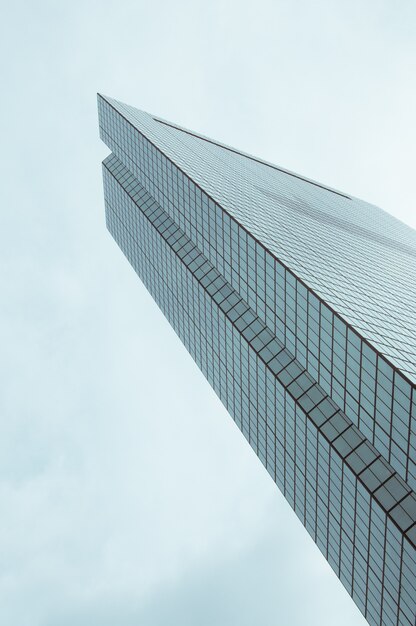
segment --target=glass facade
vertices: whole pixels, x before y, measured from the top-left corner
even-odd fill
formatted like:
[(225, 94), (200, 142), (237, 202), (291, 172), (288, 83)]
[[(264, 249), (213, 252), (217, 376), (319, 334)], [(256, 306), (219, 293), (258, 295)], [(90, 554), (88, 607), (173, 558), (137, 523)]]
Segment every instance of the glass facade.
[(416, 233), (377, 208), (108, 98), (98, 96), (100, 135), (112, 152), (103, 165), (107, 227), (255, 451), (370, 624), (416, 624), (416, 495), (416, 469), (415, 316)]

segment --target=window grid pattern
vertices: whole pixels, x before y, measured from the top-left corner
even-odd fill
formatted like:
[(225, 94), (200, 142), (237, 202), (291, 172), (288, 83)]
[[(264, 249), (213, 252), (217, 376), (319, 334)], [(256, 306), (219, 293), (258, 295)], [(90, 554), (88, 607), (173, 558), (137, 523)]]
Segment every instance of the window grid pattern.
[[(141, 131), (202, 188), (299, 276), (368, 340), (374, 343), (378, 350), (393, 360), (396, 366), (409, 374), (416, 382), (416, 331), (414, 324), (416, 313), (416, 287), (415, 282), (416, 232), (380, 209), (355, 198), (346, 198), (328, 189), (323, 189), (282, 170), (212, 141), (208, 142), (179, 129), (171, 129), (148, 114), (113, 100), (106, 99), (115, 110)], [(340, 236), (340, 222), (348, 226)]]
[(415, 489), (416, 483), (416, 394), (411, 384), (382, 356), (378, 353), (291, 272), (189, 178), (104, 100), (99, 100), (102, 138), (127, 165), (141, 183), (161, 205), (275, 334), (296, 357), (402, 477)]
[[(405, 484), (321, 388), (237, 293), (130, 173), (113, 155), (103, 163), (107, 221), (109, 229), (203, 372), (325, 556), (371, 624), (413, 624), (415, 617), (414, 597), (415, 531), (414, 520), (403, 522), (407, 500), (413, 496)], [(408, 534), (403, 527), (410, 523)]]

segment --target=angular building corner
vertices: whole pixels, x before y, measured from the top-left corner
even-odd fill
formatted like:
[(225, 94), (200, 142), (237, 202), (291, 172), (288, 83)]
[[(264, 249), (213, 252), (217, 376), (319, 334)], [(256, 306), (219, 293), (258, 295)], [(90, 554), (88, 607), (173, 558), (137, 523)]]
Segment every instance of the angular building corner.
[(266, 162), (107, 97), (98, 95), (100, 136), (112, 153), (103, 162), (106, 226), (242, 432), (370, 624), (416, 626), (416, 232), (377, 207)]

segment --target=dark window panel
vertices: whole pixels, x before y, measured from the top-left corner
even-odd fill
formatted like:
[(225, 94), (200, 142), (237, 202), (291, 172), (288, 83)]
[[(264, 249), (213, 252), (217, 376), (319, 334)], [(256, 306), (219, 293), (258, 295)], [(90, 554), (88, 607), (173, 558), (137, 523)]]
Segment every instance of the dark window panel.
[(360, 474), (360, 479), (369, 491), (372, 493), (391, 476), (393, 475), (394, 471), (382, 457), (379, 457), (368, 467)]
[(389, 511), (410, 492), (410, 489), (404, 481), (397, 475), (393, 475), (381, 486), (374, 492), (374, 496), (382, 507), (387, 511)]
[(323, 399), (327, 395), (316, 382), (311, 388), (304, 393), (299, 399), (299, 403), (300, 405), (306, 413), (309, 413), (316, 405), (320, 403)]
[(342, 458), (344, 458), (360, 445), (364, 441), (364, 437), (358, 430), (355, 426), (352, 426), (344, 432), (333, 441), (333, 446), (338, 452)]
[(346, 457), (346, 462), (351, 469), (358, 475), (376, 459), (381, 455), (365, 440), (359, 447)]
[(278, 377), (279, 381), (286, 387), (304, 371), (304, 368), (301, 367), (298, 362), (294, 360), (286, 366), (283, 371), (279, 372)]
[(390, 515), (402, 531), (405, 532), (409, 529), (415, 524), (416, 520), (416, 497), (413, 492), (410, 494), (390, 511)]
[(311, 376), (307, 372), (303, 372), (296, 380), (289, 384), (287, 389), (292, 396), (297, 399), (308, 390), (315, 384)]
[(276, 339), (273, 339), (267, 346), (260, 351), (259, 355), (267, 364), (284, 349), (283, 344)]
[(342, 412), (338, 412), (321, 426), (320, 430), (329, 442), (331, 442), (335, 439), (348, 428), (351, 426), (351, 422), (345, 416)]
[(411, 528), (406, 531), (406, 536), (409, 541), (410, 541), (414, 548), (416, 548), (416, 524), (414, 524)]
[(258, 352), (264, 347), (271, 342), (274, 336), (272, 334), (267, 328), (263, 328), (262, 330), (251, 343), (253, 349)]
[(291, 362), (292, 362), (294, 358), (287, 350), (283, 350), (275, 357), (268, 363), (268, 367), (271, 369), (274, 374), (277, 374)]
[(310, 411), (309, 416), (317, 427), (319, 428), (339, 410), (333, 402), (329, 397), (325, 397), (315, 408)]

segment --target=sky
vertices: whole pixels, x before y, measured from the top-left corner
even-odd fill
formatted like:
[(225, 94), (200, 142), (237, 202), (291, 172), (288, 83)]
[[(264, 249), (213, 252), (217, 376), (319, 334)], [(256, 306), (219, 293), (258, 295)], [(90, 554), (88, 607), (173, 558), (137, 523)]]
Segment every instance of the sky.
[(305, 626), (361, 626), (365, 621), (105, 229), (100, 161), (109, 153), (98, 137), (96, 91), (101, 92), (380, 206), (415, 228), (414, 190), (416, 83), (416, 5), (413, 0), (389, 1), (224, 0), (159, 2), (94, 0), (18, 2), (4, 4), (0, 29), (2, 91), (1, 106), (1, 306), (0, 567), (0, 623), (9, 626), (209, 626)]

